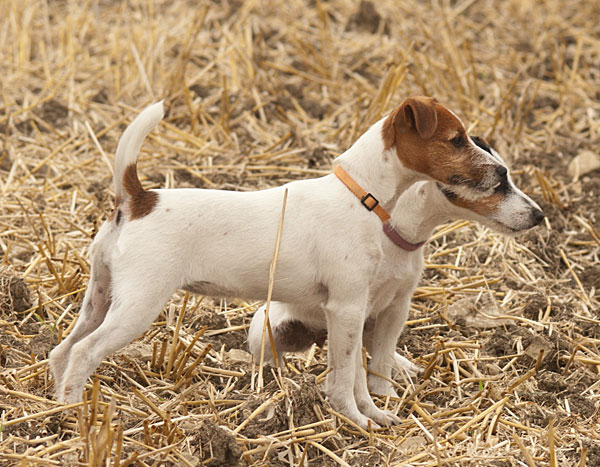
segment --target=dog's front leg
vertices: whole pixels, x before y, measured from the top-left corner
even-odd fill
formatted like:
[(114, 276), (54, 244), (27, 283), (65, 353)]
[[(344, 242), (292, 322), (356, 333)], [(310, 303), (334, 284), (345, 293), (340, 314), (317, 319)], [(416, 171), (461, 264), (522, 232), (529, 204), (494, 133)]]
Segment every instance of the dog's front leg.
[(345, 290), (340, 299), (335, 299), (331, 293), (325, 309), (327, 317), (328, 336), (329, 342), (328, 354), (329, 372), (327, 376), (325, 391), (333, 408), (349, 418), (363, 428), (368, 428), (369, 420), (372, 419), (374, 427), (396, 421), (393, 415), (385, 413), (375, 406), (368, 393), (364, 371), (361, 364), (362, 331), (367, 303), (367, 291), (356, 287), (353, 291)]
[(400, 423), (400, 418), (393, 413), (387, 410), (382, 410), (377, 407), (370, 396), (367, 386), (366, 369), (364, 368), (362, 354), (362, 339), (356, 356), (354, 393), (358, 408), (362, 413), (382, 426), (388, 426), (395, 423)]
[(364, 428), (368, 428), (369, 418), (359, 411), (354, 394), (354, 388), (356, 357), (361, 340), (360, 336), (366, 304), (366, 297), (358, 302), (335, 301), (330, 298), (325, 308), (327, 317), (328, 337), (329, 342), (328, 349), (328, 372), (325, 384), (325, 391), (333, 408)]
[[(376, 394), (398, 397), (390, 382), (393, 366), (401, 371), (406, 371), (410, 376), (414, 376), (420, 372), (419, 368), (408, 360), (395, 353), (398, 339), (402, 331), (408, 315), (412, 293), (402, 291), (396, 297), (392, 303), (377, 316), (373, 329), (366, 329), (364, 335), (365, 344), (371, 357), (369, 368), (374, 374), (369, 374), (368, 385), (370, 391)], [(384, 378), (375, 375), (381, 374)]]

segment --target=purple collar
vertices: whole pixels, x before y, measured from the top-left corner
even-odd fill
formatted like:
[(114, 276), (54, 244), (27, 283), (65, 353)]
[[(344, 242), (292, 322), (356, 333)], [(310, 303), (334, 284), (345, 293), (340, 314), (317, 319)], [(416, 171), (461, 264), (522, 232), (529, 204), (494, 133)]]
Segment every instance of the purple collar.
[(411, 243), (405, 240), (393, 227), (388, 221), (383, 224), (383, 230), (387, 237), (397, 246), (405, 250), (410, 252), (415, 251), (425, 244), (425, 241), (417, 243)]

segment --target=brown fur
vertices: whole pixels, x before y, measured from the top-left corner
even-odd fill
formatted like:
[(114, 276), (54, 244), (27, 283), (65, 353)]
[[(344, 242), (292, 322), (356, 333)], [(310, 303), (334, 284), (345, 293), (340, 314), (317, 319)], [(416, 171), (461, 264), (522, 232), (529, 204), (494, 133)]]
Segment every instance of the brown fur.
[(289, 352), (297, 352), (306, 350), (314, 343), (322, 347), (327, 336), (327, 330), (313, 330), (308, 328), (300, 321), (294, 320), (290, 320), (273, 329), (273, 333), (276, 344), (276, 348), (280, 351)]
[[(130, 211), (130, 219), (132, 220), (141, 218), (151, 213), (158, 202), (158, 195), (156, 192), (144, 190), (138, 178), (136, 164), (130, 164), (125, 170), (123, 177), (123, 185), (126, 191), (131, 198), (129, 203)], [(121, 201), (117, 200), (117, 209)]]
[(433, 98), (418, 96), (408, 98), (388, 116), (383, 125), (382, 134), (385, 149), (395, 147), (397, 155), (405, 167), (427, 175), (438, 182), (453, 185), (452, 179), (476, 186), (485, 176), (487, 168), (473, 163), (473, 158), (477, 158), (477, 150), (467, 142), (462, 146), (457, 148), (449, 141), (458, 135), (462, 135), (466, 142), (466, 129), (458, 118)]
[(475, 201), (466, 199), (459, 196), (449, 200), (453, 205), (473, 211), (482, 216), (489, 216), (496, 211), (497, 211), (506, 194), (499, 192), (499, 193), (495, 193), (487, 197)]

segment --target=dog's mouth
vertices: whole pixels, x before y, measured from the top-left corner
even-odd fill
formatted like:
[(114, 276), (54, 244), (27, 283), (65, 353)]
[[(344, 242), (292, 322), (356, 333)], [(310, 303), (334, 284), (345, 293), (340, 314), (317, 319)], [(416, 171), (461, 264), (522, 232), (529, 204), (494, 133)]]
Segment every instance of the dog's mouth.
[(491, 227), (492, 225), (495, 230), (506, 235), (515, 235), (524, 231), (529, 229), (528, 228), (524, 229), (517, 229), (509, 226), (504, 223), (499, 221), (495, 219), (488, 219)]
[(478, 199), (490, 196), (500, 188), (502, 184), (502, 180), (492, 179), (493, 180), (486, 179), (478, 181), (468, 179), (455, 175), (448, 178), (447, 184), (442, 185), (444, 194), (452, 193), (454, 197), (458, 196), (472, 200)]

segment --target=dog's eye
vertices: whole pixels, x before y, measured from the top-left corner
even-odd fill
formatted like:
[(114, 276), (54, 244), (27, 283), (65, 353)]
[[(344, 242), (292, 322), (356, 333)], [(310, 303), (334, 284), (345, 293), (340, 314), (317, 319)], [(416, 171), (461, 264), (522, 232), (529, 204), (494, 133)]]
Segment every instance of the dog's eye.
[(462, 135), (459, 134), (450, 140), (453, 146), (457, 147), (457, 148), (462, 146), (463, 145), (465, 141)]

